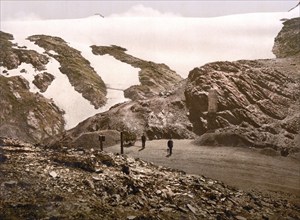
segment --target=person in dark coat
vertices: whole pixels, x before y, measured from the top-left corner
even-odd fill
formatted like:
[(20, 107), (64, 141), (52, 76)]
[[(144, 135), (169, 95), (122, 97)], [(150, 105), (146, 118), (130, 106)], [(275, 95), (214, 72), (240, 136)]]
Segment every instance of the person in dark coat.
[(173, 142), (172, 137), (168, 140), (167, 144), (169, 151), (169, 155), (172, 155)]
[(141, 138), (142, 142), (142, 148), (145, 148), (146, 138), (145, 134), (143, 133)]

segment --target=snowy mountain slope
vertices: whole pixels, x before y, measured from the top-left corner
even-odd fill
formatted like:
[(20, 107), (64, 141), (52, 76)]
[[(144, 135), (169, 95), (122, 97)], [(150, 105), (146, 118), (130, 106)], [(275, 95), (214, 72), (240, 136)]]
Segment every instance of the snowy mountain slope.
[[(185, 78), (189, 70), (204, 63), (219, 60), (226, 60), (268, 58), (274, 57), (271, 51), (274, 38), (282, 26), (280, 19), (299, 16), (297, 9), (289, 13), (263, 13), (236, 15), (213, 18), (138, 18), (110, 17), (102, 18), (98, 16), (92, 16), (84, 19), (62, 20), (22, 21), (1, 22), (1, 30), (13, 34), (16, 43), (20, 46), (24, 46), (42, 53), (44, 50), (26, 39), (30, 35), (41, 34), (60, 37), (66, 41), (69, 46), (81, 51), (83, 56), (89, 61), (91, 65), (104, 81), (107, 86), (112, 88), (123, 89), (139, 84), (138, 77), (138, 69), (125, 64), (109, 56), (96, 56), (91, 53), (90, 45), (96, 45), (101, 46), (118, 45), (127, 49), (128, 53), (146, 60), (167, 64), (172, 69)], [(122, 91), (114, 90), (108, 90), (108, 102), (106, 106), (97, 110), (72, 88), (69, 82), (59, 70), (59, 64), (51, 58), (47, 66), (47, 72), (51, 72), (56, 78), (44, 94), (49, 98), (53, 98), (54, 102), (66, 112), (67, 128), (74, 127), (77, 123), (90, 116), (99, 112), (104, 111), (114, 104), (125, 101)], [(27, 67), (27, 72), (34, 75), (38, 73)], [(23, 68), (19, 67), (13, 74), (17, 74)], [(36, 91), (35, 85), (31, 85), (31, 89)], [(1, 72), (6, 69), (1, 66)]]

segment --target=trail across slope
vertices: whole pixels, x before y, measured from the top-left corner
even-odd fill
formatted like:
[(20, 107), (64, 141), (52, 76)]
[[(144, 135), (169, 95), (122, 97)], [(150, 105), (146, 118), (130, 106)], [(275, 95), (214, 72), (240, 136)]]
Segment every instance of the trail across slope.
[[(245, 190), (254, 190), (266, 192), (277, 191), (294, 194), (300, 197), (300, 161), (293, 158), (277, 156), (270, 156), (261, 154), (257, 150), (249, 148), (225, 147), (215, 147), (199, 146), (193, 145), (191, 140), (174, 140), (174, 145), (172, 157), (166, 157), (167, 153), (167, 140), (156, 140), (154, 141), (147, 141), (145, 150), (141, 150), (141, 143), (138, 141), (134, 147), (125, 148), (125, 154), (137, 158), (137, 157), (160, 165), (182, 170), (188, 173), (202, 175), (222, 181), (227, 184)], [(116, 145), (105, 150), (115, 152), (120, 152), (120, 146)]]

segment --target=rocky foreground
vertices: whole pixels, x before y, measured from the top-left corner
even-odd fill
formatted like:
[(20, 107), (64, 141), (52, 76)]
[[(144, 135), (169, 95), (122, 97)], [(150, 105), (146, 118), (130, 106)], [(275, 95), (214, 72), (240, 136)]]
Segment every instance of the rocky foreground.
[(206, 178), (207, 177), (189, 175), (179, 171), (159, 166), (126, 156), (97, 151), (92, 149), (87, 150), (67, 148), (51, 149), (40, 146), (35, 146), (11, 139), (0, 138), (0, 219), (237, 219), (241, 220), (248, 219), (300, 219), (300, 203), (298, 197), (291, 195), (265, 195), (254, 192), (245, 192), (227, 186), (221, 182)]

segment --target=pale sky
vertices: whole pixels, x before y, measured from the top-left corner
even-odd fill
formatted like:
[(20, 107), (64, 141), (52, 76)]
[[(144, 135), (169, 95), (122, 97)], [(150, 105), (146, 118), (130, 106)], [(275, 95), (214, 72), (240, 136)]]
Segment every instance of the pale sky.
[(32, 1), (26, 0), (19, 1), (15, 0), (0, 0), (1, 17), (1, 21), (21, 19), (57, 19), (80, 18), (87, 17), (99, 13), (105, 16), (117, 15), (118, 16), (131, 16), (145, 14), (156, 16), (164, 15), (171, 16), (198, 17), (209, 17), (233, 14), (260, 12), (282, 12), (287, 11), (298, 3), (298, 0), (273, 0), (269, 1), (263, 0), (233, 0), (213, 1), (215, 0), (205, 1), (201, 0), (195, 1), (98, 1), (62, 0), (36, 0)]

